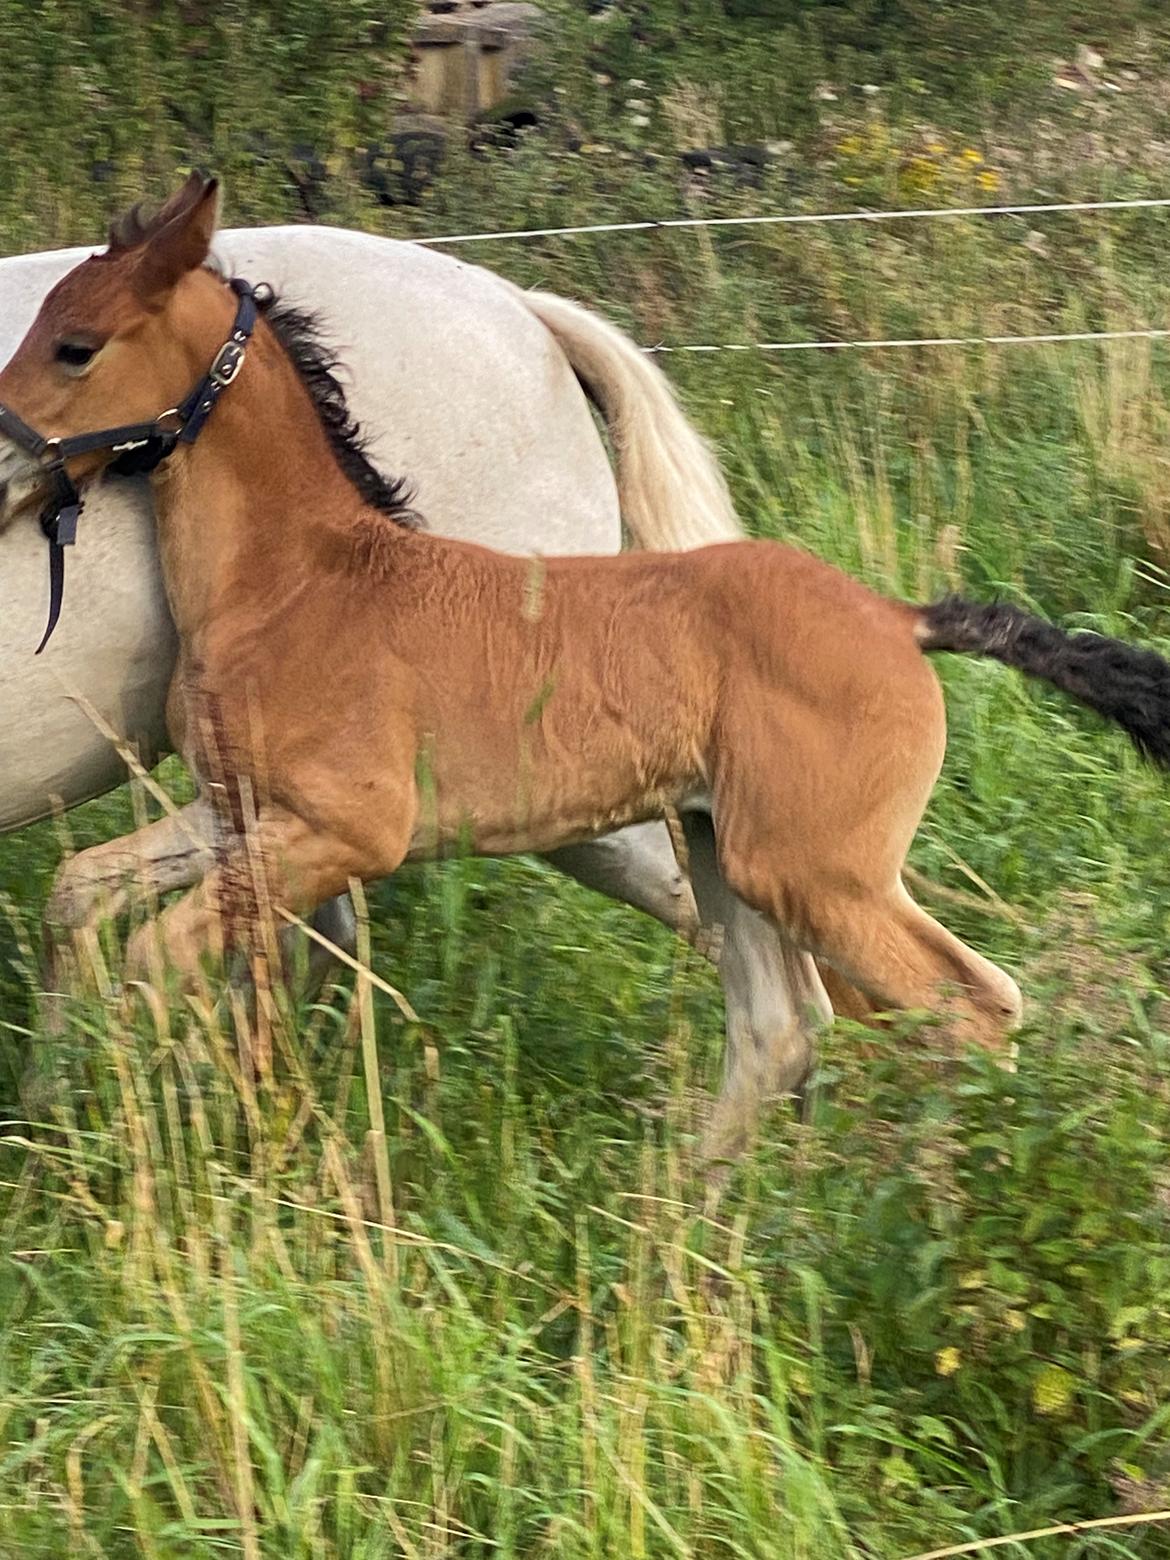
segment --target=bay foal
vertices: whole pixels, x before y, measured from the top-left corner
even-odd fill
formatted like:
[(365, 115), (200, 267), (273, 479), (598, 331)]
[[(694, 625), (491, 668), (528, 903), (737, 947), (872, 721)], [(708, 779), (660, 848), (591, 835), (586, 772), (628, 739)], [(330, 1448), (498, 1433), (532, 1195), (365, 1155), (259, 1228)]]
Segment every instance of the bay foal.
[[(408, 860), (466, 847), (485, 855), (551, 849), (679, 808), (699, 836), (709, 815), (724, 881), (797, 947), (824, 960), (880, 1007), (941, 1010), (954, 1037), (1001, 1049), (1020, 1014), (1013, 980), (942, 928), (909, 897), (902, 864), (943, 760), (946, 727), (940, 688), (923, 652), (954, 649), (989, 656), (1048, 680), (1121, 725), (1156, 762), (1170, 759), (1170, 663), (1110, 639), (1065, 633), (1013, 609), (950, 600), (925, 608), (885, 599), (806, 553), (770, 542), (729, 543), (685, 554), (522, 560), (415, 530), (402, 494), (365, 461), (340, 396), (296, 319), (261, 312), (243, 364), (194, 442), (180, 444), (154, 474), (162, 567), (182, 649), (170, 696), (170, 732), (209, 797), (223, 767), (257, 797), (256, 837), (273, 901), (301, 913)], [(206, 266), (218, 210), (215, 184), (194, 177), (152, 222), (129, 221), (53, 290), (0, 380), (0, 399), (25, 427), (58, 439), (176, 409), (229, 336), (240, 296)], [(221, 907), (246, 864), (231, 807), (208, 806), (219, 832), (215, 850), (185, 867), (196, 886), (161, 915), (155, 930), (170, 961), (190, 974), (219, 934)], [(7, 508), (44, 500), (49, 482), (42, 456), (20, 454), (18, 439), (4, 450)], [(127, 847), (157, 886), (181, 887), (144, 830)], [(104, 449), (70, 459), (69, 477), (80, 482), (110, 461)]]

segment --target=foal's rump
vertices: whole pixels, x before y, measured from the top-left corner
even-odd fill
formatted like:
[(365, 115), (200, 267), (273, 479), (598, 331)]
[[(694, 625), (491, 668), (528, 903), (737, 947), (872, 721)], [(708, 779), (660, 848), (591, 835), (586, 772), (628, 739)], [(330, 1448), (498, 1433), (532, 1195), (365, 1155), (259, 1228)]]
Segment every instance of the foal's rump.
[(712, 798), (721, 871), (734, 891), (879, 1001), (898, 1007), (925, 1006), (930, 993), (958, 986), (969, 1032), (992, 1044), (1018, 1016), (1018, 994), (1008, 978), (954, 939), (913, 904), (900, 881), (902, 865), (941, 766), (945, 745), (945, 716), (939, 684), (925, 657), (942, 649), (988, 656), (1051, 684), (1122, 727), (1147, 759), (1170, 768), (1170, 662), (1152, 652), (1095, 634), (1071, 634), (1009, 605), (982, 606), (955, 597), (924, 607), (882, 598), (841, 573), (791, 548), (757, 546), (708, 549), (694, 565), (708, 571), (707, 591), (726, 652), (712, 751)]
[(1099, 633), (1067, 631), (1008, 603), (981, 604), (953, 595), (925, 607), (884, 597), (816, 558), (782, 544), (742, 543), (707, 548), (694, 557), (708, 561), (716, 581), (717, 612), (731, 635), (744, 634), (766, 680), (780, 683), (788, 700), (855, 730), (869, 721), (897, 721), (922, 699), (926, 685), (913, 668), (921, 656), (946, 651), (992, 658), (1032, 678), (1045, 681), (1123, 729), (1145, 759), (1170, 769), (1170, 662), (1157, 653)]

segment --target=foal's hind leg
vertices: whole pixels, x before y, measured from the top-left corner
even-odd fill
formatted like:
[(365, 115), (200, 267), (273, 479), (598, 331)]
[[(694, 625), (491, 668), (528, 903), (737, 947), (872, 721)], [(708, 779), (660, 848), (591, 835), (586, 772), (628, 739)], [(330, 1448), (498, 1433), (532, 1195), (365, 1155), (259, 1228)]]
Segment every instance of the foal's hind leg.
[(897, 624), (869, 621), (872, 642), (860, 657), (834, 641), (822, 646), (820, 662), (803, 666), (800, 700), (771, 687), (733, 689), (724, 704), (714, 812), (720, 865), (731, 887), (778, 925), (791, 940), (828, 963), (881, 1008), (935, 1010), (946, 1015), (951, 1035), (1003, 1053), (1020, 1016), (1020, 993), (1010, 977), (958, 940), (913, 901), (901, 879), (904, 860), (938, 775), (945, 750), (945, 714), (937, 679)]
[(995, 1053), (1007, 1055), (1011, 1050), (1011, 1034), (1019, 1025), (1022, 1004), (1018, 987), (1008, 974), (964, 944), (918, 906), (900, 883), (895, 891), (874, 903), (827, 905), (818, 912), (821, 925), (819, 943), (824, 954), (836, 968), (882, 1006), (905, 1009), (924, 1008), (942, 1012), (955, 1042), (974, 1042)]
[[(1017, 985), (1006, 973), (967, 946), (915, 904), (898, 875), (898, 819), (891, 820), (892, 851), (882, 829), (875, 831), (887, 848), (868, 855), (863, 842), (846, 831), (834, 841), (791, 810), (785, 819), (794, 844), (768, 847), (757, 838), (749, 839), (746, 851), (723, 837), (719, 843), (720, 864), (730, 884), (779, 926), (790, 939), (833, 967), (840, 977), (873, 1001), (877, 1009), (925, 1010), (942, 1014), (954, 1042), (972, 1041), (998, 1054), (1011, 1051), (1010, 1035), (1020, 1022), (1021, 1000)], [(872, 840), (872, 826), (864, 832)]]
[(1020, 1022), (1021, 993), (1010, 976), (959, 940), (915, 903), (899, 880), (892, 888), (865, 887), (855, 882), (834, 887), (832, 877), (802, 885), (784, 881), (776, 895), (760, 895), (758, 874), (751, 875), (757, 901), (791, 936), (833, 967), (844, 979), (871, 999), (878, 1009), (924, 1010), (941, 1014), (954, 1043), (973, 1042), (997, 1054), (1010, 1054), (1012, 1033)]

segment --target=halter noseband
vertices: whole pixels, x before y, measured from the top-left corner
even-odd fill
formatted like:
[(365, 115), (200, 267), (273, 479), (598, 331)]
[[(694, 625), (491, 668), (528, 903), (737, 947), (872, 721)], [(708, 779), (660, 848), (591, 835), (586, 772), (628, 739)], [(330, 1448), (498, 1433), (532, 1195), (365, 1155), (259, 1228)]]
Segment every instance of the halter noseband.
[(0, 402), (0, 432), (45, 465), (53, 490), (39, 518), (50, 547), (50, 597), (48, 623), (36, 654), (41, 654), (57, 626), (64, 598), (64, 548), (74, 543), (84, 501), (64, 463), (72, 457), (106, 449), (116, 456), (107, 469), (121, 475), (149, 474), (181, 444), (195, 441), (224, 390), (235, 380), (244, 361), (246, 347), (253, 333), (260, 308), (271, 301), (272, 291), (263, 283), (254, 288), (242, 278), (233, 278), (228, 284), (239, 300), (230, 337), (219, 349), (209, 369), (178, 406), (164, 411), (151, 421), (59, 438), (45, 438)]

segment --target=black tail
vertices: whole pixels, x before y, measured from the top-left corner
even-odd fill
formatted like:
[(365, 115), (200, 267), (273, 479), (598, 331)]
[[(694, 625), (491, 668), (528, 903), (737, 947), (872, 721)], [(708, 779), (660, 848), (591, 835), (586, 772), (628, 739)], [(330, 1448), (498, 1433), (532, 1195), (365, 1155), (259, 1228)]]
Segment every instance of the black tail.
[(1157, 766), (1170, 769), (1170, 661), (1151, 651), (1139, 649), (1119, 640), (1087, 632), (1069, 633), (1010, 604), (982, 605), (953, 595), (921, 610), (918, 638), (924, 652), (951, 651), (991, 657), (1028, 675), (1044, 680), (1123, 728), (1142, 755)]

